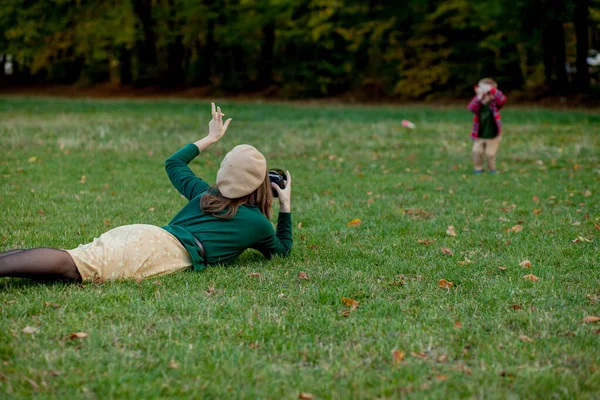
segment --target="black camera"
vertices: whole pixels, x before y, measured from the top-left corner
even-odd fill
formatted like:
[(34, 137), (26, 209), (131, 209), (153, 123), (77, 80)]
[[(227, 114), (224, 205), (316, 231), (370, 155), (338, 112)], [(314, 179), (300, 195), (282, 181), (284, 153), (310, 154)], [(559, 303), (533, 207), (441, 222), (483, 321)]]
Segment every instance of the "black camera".
[[(286, 180), (286, 176), (283, 170), (276, 168), (268, 170), (268, 176), (270, 180), (271, 183), (275, 183), (282, 189), (286, 188), (285, 187)], [(274, 189), (276, 188), (272, 188), (272, 192), (274, 197), (278, 197), (278, 192)]]

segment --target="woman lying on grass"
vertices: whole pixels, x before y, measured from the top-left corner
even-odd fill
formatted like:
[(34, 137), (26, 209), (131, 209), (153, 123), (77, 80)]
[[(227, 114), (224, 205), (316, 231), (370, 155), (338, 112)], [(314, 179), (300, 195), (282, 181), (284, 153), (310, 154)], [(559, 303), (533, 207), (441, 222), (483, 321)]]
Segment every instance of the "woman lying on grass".
[[(226, 262), (235, 258), (248, 248), (256, 249), (269, 259), (273, 255), (286, 256), (290, 253), (292, 245), (292, 227), (290, 202), (291, 192), (291, 177), (288, 171), (284, 189), (269, 180), (265, 157), (254, 147), (247, 145), (235, 146), (224, 158), (216, 177), (216, 186), (212, 187), (194, 174), (187, 165), (201, 152), (222, 138), (226, 131), (231, 119), (223, 123), (221, 110), (213, 104), (208, 136), (194, 143), (186, 145), (166, 160), (166, 170), (173, 186), (190, 201), (172, 220), (168, 225), (161, 227), (140, 224), (117, 227), (103, 234), (92, 242), (71, 250), (40, 248), (25, 250), (12, 250), (0, 253), (0, 276), (39, 279), (60, 279), (101, 282), (108, 280), (133, 278), (137, 279), (172, 273), (190, 267), (201, 271), (206, 265)], [(280, 203), (280, 211), (276, 233), (269, 219), (273, 197), (272, 188), (277, 192)]]

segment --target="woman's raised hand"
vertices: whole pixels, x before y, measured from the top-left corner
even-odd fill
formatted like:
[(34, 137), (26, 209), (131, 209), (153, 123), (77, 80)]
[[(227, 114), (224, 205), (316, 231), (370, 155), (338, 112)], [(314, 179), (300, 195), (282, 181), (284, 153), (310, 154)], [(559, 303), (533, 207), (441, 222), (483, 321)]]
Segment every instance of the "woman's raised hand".
[(209, 132), (208, 137), (212, 142), (216, 142), (221, 139), (224, 135), (231, 121), (231, 118), (227, 119), (223, 124), (223, 116), (226, 115), (222, 113), (220, 107), (215, 107), (215, 103), (211, 103), (212, 107), (212, 118), (209, 124)]
[(275, 183), (271, 183), (271, 186), (277, 191), (280, 204), (280, 212), (287, 212), (287, 213), (291, 212), (291, 186), (292, 182), (290, 173), (286, 170), (286, 183), (284, 189), (282, 189)]

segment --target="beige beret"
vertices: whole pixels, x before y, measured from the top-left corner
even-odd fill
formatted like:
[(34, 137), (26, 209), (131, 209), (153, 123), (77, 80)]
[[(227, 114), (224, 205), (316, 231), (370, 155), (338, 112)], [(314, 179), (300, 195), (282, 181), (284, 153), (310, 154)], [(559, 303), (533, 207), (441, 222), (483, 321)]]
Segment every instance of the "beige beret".
[(233, 148), (224, 158), (217, 173), (216, 185), (221, 194), (225, 197), (233, 199), (245, 196), (255, 191), (262, 183), (266, 179), (267, 167), (265, 157), (254, 147), (246, 144), (242, 144)]

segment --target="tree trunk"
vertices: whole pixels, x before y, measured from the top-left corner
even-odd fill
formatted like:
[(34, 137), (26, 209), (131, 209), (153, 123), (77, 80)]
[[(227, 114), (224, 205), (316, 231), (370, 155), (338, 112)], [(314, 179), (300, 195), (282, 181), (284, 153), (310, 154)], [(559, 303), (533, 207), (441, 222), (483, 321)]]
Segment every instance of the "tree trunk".
[(544, 54), (543, 59), (546, 83), (550, 86), (550, 89), (554, 94), (565, 95), (568, 82), (566, 70), (566, 52), (564, 34), (564, 28), (562, 22), (557, 19), (550, 19), (544, 24), (543, 31), (543, 49)]
[(181, 35), (177, 35), (172, 43), (168, 44), (168, 66), (166, 83), (171, 87), (175, 87), (183, 82), (184, 80), (183, 62), (185, 54), (185, 49), (182, 43), (182, 39)]
[(148, 85), (157, 84), (159, 80), (157, 73), (158, 68), (157, 64), (156, 39), (153, 29), (154, 23), (152, 16), (152, 0), (134, 0), (133, 4), (134, 10), (142, 25), (143, 38), (136, 45), (137, 69), (136, 80), (136, 84), (141, 86)]
[(132, 68), (131, 57), (132, 55), (130, 50), (123, 47), (119, 52), (119, 66), (120, 86), (128, 86), (133, 83)]
[(259, 61), (259, 77), (258, 81), (259, 87), (266, 88), (272, 83), (273, 75), (273, 60), (275, 40), (275, 24), (273, 20), (269, 20), (263, 27), (262, 31), (263, 37), (261, 47), (261, 53)]
[(590, 85), (590, 78), (586, 59), (588, 55), (589, 45), (588, 29), (589, 15), (589, 0), (575, 0), (574, 20), (576, 37), (577, 42), (576, 47), (577, 52), (576, 57), (576, 65), (577, 71), (575, 79), (575, 86), (577, 91), (581, 92), (585, 92), (589, 91)]

